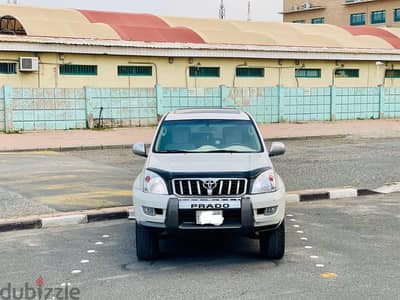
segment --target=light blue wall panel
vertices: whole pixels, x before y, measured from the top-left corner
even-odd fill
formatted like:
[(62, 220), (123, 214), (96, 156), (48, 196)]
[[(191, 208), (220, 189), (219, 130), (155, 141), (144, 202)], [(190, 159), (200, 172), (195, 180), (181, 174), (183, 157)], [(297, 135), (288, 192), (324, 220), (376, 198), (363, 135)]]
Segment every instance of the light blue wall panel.
[(44, 130), (61, 129), (86, 128), (85, 102), (83, 89), (38, 89), (16, 88), (12, 90), (11, 102), (12, 100), (12, 110), (13, 130)]
[(384, 117), (387, 118), (400, 118), (400, 88), (385, 88), (384, 90), (383, 107)]
[(221, 102), (220, 87), (216, 88), (162, 88), (162, 95), (159, 95), (159, 108), (158, 113), (161, 114), (179, 109), (190, 108), (213, 107), (221, 107)]
[(255, 118), (257, 122), (264, 123), (274, 123), (279, 122), (279, 87), (274, 87), (272, 88), (227, 88), (227, 93), (223, 100), (223, 107), (229, 107), (236, 108), (249, 113)]
[(5, 107), (4, 96), (4, 92), (2, 87), (0, 87), (0, 131), (4, 131), (5, 129), (4, 122), (5, 124), (5, 111), (4, 113)]
[(330, 120), (331, 116), (330, 117), (331, 107), (330, 105), (331, 101), (331, 92), (330, 88), (283, 88), (283, 102), (282, 106), (283, 110), (281, 113), (285, 121), (289, 122), (306, 121), (310, 121), (314, 120), (319, 121), (323, 121)]
[(101, 89), (91, 89), (90, 93), (91, 111), (95, 120), (99, 118), (101, 107), (103, 108), (103, 117), (107, 124), (114, 125), (128, 126), (133, 125), (153, 125), (157, 123), (156, 104), (156, 100), (155, 89), (129, 89), (103, 88)]
[(336, 119), (339, 120), (372, 119), (378, 119), (380, 116), (380, 97), (379, 88), (337, 88), (336, 91), (337, 95), (335, 112), (336, 110)]

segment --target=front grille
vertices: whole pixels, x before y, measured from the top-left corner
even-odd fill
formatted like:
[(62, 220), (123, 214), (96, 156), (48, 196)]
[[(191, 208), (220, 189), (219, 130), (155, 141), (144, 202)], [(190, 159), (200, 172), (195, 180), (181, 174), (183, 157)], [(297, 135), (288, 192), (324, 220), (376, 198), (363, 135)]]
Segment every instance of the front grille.
[(178, 196), (190, 197), (193, 196), (207, 197), (214, 196), (240, 196), (246, 194), (247, 184), (247, 179), (198, 179), (195, 178), (191, 179), (174, 179), (172, 182), (174, 194)]

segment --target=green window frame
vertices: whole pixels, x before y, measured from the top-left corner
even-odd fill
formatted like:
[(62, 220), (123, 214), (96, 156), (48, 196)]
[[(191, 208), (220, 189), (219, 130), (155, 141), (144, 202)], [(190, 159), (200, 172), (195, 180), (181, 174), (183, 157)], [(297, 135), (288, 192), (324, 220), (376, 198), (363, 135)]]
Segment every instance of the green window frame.
[(314, 24), (324, 24), (325, 22), (325, 18), (323, 17), (319, 17), (321, 18), (315, 18), (311, 20), (311, 23)]
[(96, 65), (86, 65), (68, 64), (64, 64), (59, 66), (59, 69), (60, 75), (85, 75), (96, 76), (98, 73), (98, 66)]
[(236, 77), (244, 77), (261, 78), (265, 77), (265, 69), (260, 67), (237, 67), (236, 70)]
[(294, 23), (303, 24), (307, 22), (304, 20), (295, 20), (291, 23)]
[(394, 69), (390, 70), (386, 70), (385, 73), (385, 78), (400, 78), (400, 69)]
[(321, 78), (321, 69), (297, 69), (296, 68), (295, 73), (296, 78)]
[(366, 23), (366, 14), (364, 13), (358, 13), (354, 14), (351, 14), (350, 17), (350, 25), (355, 26), (361, 25), (365, 25)]
[(386, 10), (381, 10), (379, 11), (372, 11), (371, 14), (371, 24), (381, 24), (386, 22)]
[(192, 77), (220, 77), (220, 67), (205, 67), (191, 66), (189, 69), (189, 76)]
[(394, 16), (394, 22), (399, 22), (400, 20), (400, 8), (396, 8), (398, 9), (394, 9), (394, 14), (393, 12)]
[(335, 77), (340, 78), (359, 78), (359, 69), (336, 69), (335, 72)]
[(16, 74), (17, 72), (17, 64), (15, 63), (0, 63), (0, 74)]
[(152, 66), (134, 66), (130, 65), (128, 66), (118, 66), (118, 76), (150, 76), (150, 78), (153, 74), (153, 70)]

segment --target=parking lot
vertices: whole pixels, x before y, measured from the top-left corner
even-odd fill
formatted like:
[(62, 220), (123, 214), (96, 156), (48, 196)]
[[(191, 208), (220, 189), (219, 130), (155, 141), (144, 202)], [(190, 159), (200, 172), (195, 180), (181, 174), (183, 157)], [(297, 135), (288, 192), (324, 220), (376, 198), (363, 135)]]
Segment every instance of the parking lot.
[[(115, 149), (111, 150), (101, 150), (58, 152), (42, 151), (38, 152), (0, 153), (0, 167), (2, 171), (0, 175), (0, 217), (8, 217), (58, 211), (68, 211), (104, 207), (110, 207), (131, 204), (131, 187), (134, 179), (144, 164), (144, 159), (133, 155), (130, 149)], [(377, 138), (343, 137), (326, 139), (322, 138), (291, 140), (286, 140), (287, 153), (283, 156), (273, 159), (276, 169), (284, 179), (288, 191), (333, 187), (352, 186), (360, 188), (377, 188), (385, 183), (397, 181), (400, 176), (400, 151), (400, 140), (396, 138)]]
[(138, 262), (135, 255), (134, 222), (126, 220), (106, 222), (53, 229), (12, 232), (0, 234), (0, 262), (2, 269), (0, 276), (1, 288), (9, 282), (20, 288), (26, 282), (35, 285), (35, 280), (41, 275), (45, 287), (79, 287), (82, 299), (222, 299), (267, 299), (397, 299), (400, 292), (398, 281), (399, 277), (400, 217), (400, 193), (331, 201), (308, 202), (289, 206), (286, 215), (287, 249), (285, 258), (281, 261), (266, 261), (258, 259), (258, 241), (230, 236), (200, 237), (194, 236), (184, 240), (166, 240), (161, 243), (162, 256), (160, 260), (151, 262)]

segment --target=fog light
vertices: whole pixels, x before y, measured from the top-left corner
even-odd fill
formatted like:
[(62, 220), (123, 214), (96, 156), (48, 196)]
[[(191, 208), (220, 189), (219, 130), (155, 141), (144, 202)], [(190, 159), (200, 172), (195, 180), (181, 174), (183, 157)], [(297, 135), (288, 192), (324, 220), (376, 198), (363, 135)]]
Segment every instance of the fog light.
[(144, 214), (148, 215), (149, 216), (155, 216), (156, 214), (156, 212), (155, 208), (149, 207), (147, 207), (143, 206), (143, 210)]
[(276, 213), (278, 206), (273, 206), (271, 207), (267, 207), (264, 211), (264, 215), (269, 216), (267, 215), (272, 215)]

